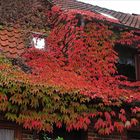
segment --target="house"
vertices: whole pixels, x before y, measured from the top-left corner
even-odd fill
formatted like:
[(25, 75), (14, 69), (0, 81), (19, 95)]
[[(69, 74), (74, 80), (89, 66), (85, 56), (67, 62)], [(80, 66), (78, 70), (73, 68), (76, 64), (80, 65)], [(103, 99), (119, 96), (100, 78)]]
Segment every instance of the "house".
[[(45, 32), (49, 30), (46, 22), (46, 18), (44, 14), (50, 7), (52, 5), (57, 5), (61, 6), (63, 10), (77, 9), (85, 11), (89, 11), (95, 15), (104, 17), (104, 21), (108, 20), (112, 24), (116, 27), (120, 27), (125, 30), (133, 30), (136, 35), (140, 35), (140, 15), (132, 15), (111, 10), (76, 1), (77, 0), (55, 0), (51, 1), (39, 0), (34, 0), (30, 3), (28, 0), (24, 0), (20, 2), (16, 1), (9, 1), (9, 3), (2, 2), (0, 10), (1, 10), (0, 15), (0, 22), (1, 20), (0, 29), (0, 50), (2, 54), (10, 59), (14, 65), (21, 68), (26, 74), (30, 73), (30, 67), (26, 66), (20, 57), (26, 50), (27, 52), (32, 43), (37, 45), (37, 41), (38, 37), (43, 43), (40, 43), (46, 45), (44, 39), (46, 36)], [(132, 47), (125, 48), (116, 46), (116, 51), (118, 51), (120, 58), (118, 65), (118, 69), (120, 73), (127, 76), (131, 81), (140, 80), (140, 52), (136, 48)], [(0, 137), (7, 140), (14, 140), (14, 138), (20, 140), (35, 140), (40, 139), (36, 131), (30, 131), (26, 129), (14, 122), (8, 121), (1, 115), (0, 130)], [(81, 130), (81, 133), (78, 132), (73, 132), (71, 138), (79, 140), (84, 139), (93, 140), (97, 139), (101, 140), (105, 139), (109, 140), (116, 139), (121, 139), (123, 140), (128, 139), (132, 140), (133, 139), (140, 139), (138, 128), (135, 128), (121, 135), (115, 133), (110, 136), (102, 137), (94, 133), (94, 129), (92, 123), (86, 132)], [(85, 22), (81, 17), (81, 25), (85, 25)], [(36, 48), (43, 48), (43, 46), (36, 45)], [(80, 138), (75, 137), (77, 133), (78, 133)], [(111, 22), (113, 20), (117, 20), (117, 23)], [(123, 69), (127, 69), (125, 73), (121, 73), (125, 70)], [(0, 107), (3, 108), (3, 104), (0, 104)], [(131, 69), (131, 73), (127, 71)], [(11, 6), (16, 8), (11, 8)], [(27, 5), (28, 2), (28, 7)]]
[[(76, 9), (90, 11), (94, 13), (98, 13), (112, 19), (116, 19), (120, 22), (118, 26), (127, 27), (131, 29), (138, 30), (140, 29), (140, 23), (139, 25), (140, 19), (140, 15), (132, 14), (133, 15), (129, 14), (128, 14), (111, 10), (97, 6), (94, 6), (86, 3), (86, 4), (82, 2), (73, 0), (63, 1), (63, 0), (61, 1), (53, 0), (54, 3), (62, 7), (64, 8), (62, 9)], [(135, 60), (137, 64), (135, 71), (136, 71), (136, 79), (139, 80), (139, 67), (140, 67), (138, 62), (139, 58), (138, 54), (135, 59)], [(124, 53), (125, 51), (124, 49), (124, 51), (119, 55), (123, 55), (125, 54), (121, 54)]]

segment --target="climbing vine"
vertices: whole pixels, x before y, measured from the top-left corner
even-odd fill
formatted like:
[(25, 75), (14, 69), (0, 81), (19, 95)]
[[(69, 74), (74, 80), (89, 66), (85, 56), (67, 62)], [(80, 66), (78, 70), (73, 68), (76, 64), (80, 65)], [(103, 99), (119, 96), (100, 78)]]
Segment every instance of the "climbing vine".
[[(134, 35), (134, 31), (130, 33), (120, 30), (118, 37), (115, 33), (111, 24), (118, 22), (113, 20), (105, 19), (101, 16), (94, 15), (90, 12), (86, 12), (75, 10), (62, 12), (60, 8), (55, 6), (47, 14), (47, 23), (52, 30), (47, 39), (46, 38), (47, 45), (44, 50), (38, 50), (33, 47), (28, 50), (22, 57), (25, 62), (31, 69), (30, 73), (23, 72), (19, 66), (12, 65), (11, 61), (1, 55), (0, 60), (0, 111), (3, 112), (4, 117), (23, 125), (26, 128), (31, 129), (42, 130), (52, 132), (54, 125), (59, 128), (60, 128), (64, 125), (68, 131), (75, 129), (87, 129), (92, 119), (94, 123), (94, 127), (97, 132), (104, 135), (109, 134), (116, 130), (120, 132), (133, 126), (139, 124), (139, 118), (140, 108), (139, 104), (140, 96), (140, 82), (129, 82), (126, 77), (118, 75), (116, 65), (118, 59), (117, 54), (114, 50), (114, 44), (118, 43), (138, 46), (140, 39), (138, 35)], [(77, 18), (80, 13), (86, 22), (85, 27), (78, 25), (79, 19)], [(134, 36), (132, 40), (130, 36)]]

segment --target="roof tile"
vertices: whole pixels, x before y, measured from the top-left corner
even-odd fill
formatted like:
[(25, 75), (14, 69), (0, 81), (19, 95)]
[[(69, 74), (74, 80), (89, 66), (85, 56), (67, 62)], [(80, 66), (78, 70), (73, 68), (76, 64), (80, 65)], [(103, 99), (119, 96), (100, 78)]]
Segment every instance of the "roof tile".
[(4, 29), (0, 30), (0, 50), (8, 57), (13, 57), (11, 58), (15, 57), (14, 58), (21, 55), (25, 50), (25, 47), (22, 36), (22, 32), (19, 27), (5, 27)]
[(9, 42), (9, 48), (15, 48), (16, 46), (16, 42)]
[(114, 17), (118, 19), (122, 25), (123, 25), (135, 28), (140, 29), (140, 17), (136, 16), (138, 15), (133, 15), (129, 14), (116, 11), (112, 10), (111, 10), (97, 6), (96, 6), (89, 4), (81, 2), (74, 0), (52, 0), (54, 4), (61, 6), (64, 9), (77, 9), (89, 11), (94, 12), (94, 13), (99, 12), (99, 13), (101, 12), (106, 14), (110, 14), (109, 15)]
[(134, 18), (131, 24), (132, 27), (135, 27), (138, 20), (138, 18)]
[(4, 47), (8, 46), (9, 43), (8, 40), (1, 40), (0, 43), (2, 47)]
[(2, 35), (1, 34), (0, 39), (3, 41), (7, 40), (7, 35)]

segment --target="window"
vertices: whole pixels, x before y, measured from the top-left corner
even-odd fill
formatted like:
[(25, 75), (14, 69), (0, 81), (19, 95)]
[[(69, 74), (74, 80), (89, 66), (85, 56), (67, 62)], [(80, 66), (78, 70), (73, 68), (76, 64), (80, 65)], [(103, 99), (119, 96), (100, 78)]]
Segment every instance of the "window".
[(135, 49), (121, 46), (116, 46), (116, 48), (115, 49), (118, 54), (119, 59), (117, 64), (117, 68), (118, 72), (120, 75), (124, 75), (124, 76), (128, 77), (128, 80), (133, 81), (137, 80), (136, 79), (136, 66), (135, 68), (136, 63), (135, 54), (136, 56), (136, 51)]
[(45, 47), (45, 39), (43, 38), (33, 37), (33, 44), (35, 48), (40, 49), (44, 49)]
[(0, 140), (14, 140), (14, 130), (6, 129), (0, 129)]
[(46, 41), (44, 35), (37, 33), (39, 34), (35, 33), (37, 34), (33, 34), (32, 39), (32, 46), (36, 48), (37, 49), (45, 49), (47, 45), (46, 46)]
[(136, 66), (136, 80), (140, 81), (140, 54), (136, 54), (135, 56)]
[(21, 127), (20, 127), (15, 124), (11, 122), (6, 121), (2, 120), (4, 121), (0, 121), (0, 140), (15, 140), (16, 139), (21, 140)]

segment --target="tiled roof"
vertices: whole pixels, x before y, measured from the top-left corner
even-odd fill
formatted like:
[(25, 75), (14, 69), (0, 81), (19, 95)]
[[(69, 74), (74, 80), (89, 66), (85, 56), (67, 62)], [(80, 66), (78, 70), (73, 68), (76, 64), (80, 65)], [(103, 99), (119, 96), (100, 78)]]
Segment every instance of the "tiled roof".
[[(105, 13), (111, 15), (116, 18), (124, 25), (131, 26), (129, 27), (134, 27), (140, 29), (140, 16), (136, 16), (119, 12), (118, 12), (111, 10), (88, 4), (84, 3), (74, 0), (53, 0), (54, 4), (60, 5), (61, 6), (65, 9), (77, 9), (84, 10), (96, 13)], [(13, 27), (5, 27), (2, 29), (0, 29), (0, 52), (4, 53), (7, 57), (10, 57), (15, 58), (19, 56), (23, 53), (24, 53), (26, 47), (25, 46), (25, 42), (23, 38), (23, 34), (24, 34), (20, 27), (15, 26)]]
[(122, 23), (124, 25), (131, 27), (137, 28), (140, 29), (140, 16), (136, 15), (133, 15), (125, 13), (119, 12), (113, 10), (105, 9), (107, 8), (102, 8), (98, 6), (94, 6), (94, 11), (95, 11), (107, 14), (112, 16), (119, 20), (121, 24)]
[(10, 57), (14, 58), (19, 56), (24, 52), (25, 48), (24, 42), (22, 37), (22, 33), (21, 30), (15, 27), (6, 27), (0, 30), (0, 52), (1, 52), (8, 57)]
[(77, 9), (89, 11), (93, 12), (102, 13), (109, 15), (119, 20), (119, 22), (123, 25), (134, 28), (140, 29), (140, 16), (136, 15), (132, 15), (127, 13), (118, 12), (113, 10), (111, 10), (97, 6), (96, 6), (89, 4), (81, 2), (74, 0), (52, 0), (54, 4), (58, 5), (65, 9)]

